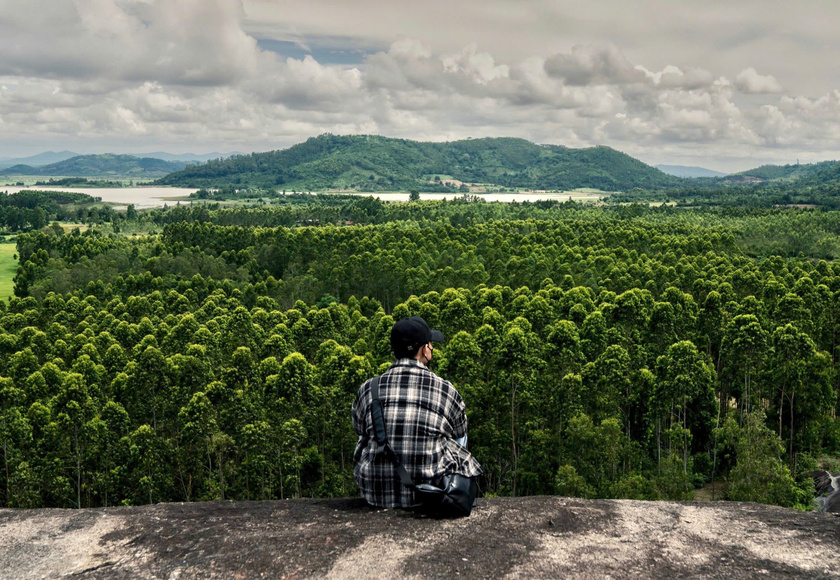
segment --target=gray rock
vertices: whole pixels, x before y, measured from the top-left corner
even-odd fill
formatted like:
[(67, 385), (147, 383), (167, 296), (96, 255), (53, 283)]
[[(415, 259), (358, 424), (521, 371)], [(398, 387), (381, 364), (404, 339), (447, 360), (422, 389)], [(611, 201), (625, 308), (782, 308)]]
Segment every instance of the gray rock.
[(359, 578), (544, 578), (553, 577), (632, 578), (646, 577), (739, 578), (763, 576), (819, 577), (840, 576), (840, 522), (835, 515), (736, 502), (650, 502), (623, 500), (585, 500), (545, 497), (481, 499), (469, 519), (437, 520), (403, 511), (369, 508), (359, 499), (307, 500), (174, 504), (77, 510), (0, 510), (0, 577), (20, 579), (71, 576), (85, 578)]
[(840, 513), (840, 474), (833, 474), (827, 471), (814, 471), (810, 473), (814, 481), (816, 492), (816, 497), (818, 508), (822, 511), (833, 513)]

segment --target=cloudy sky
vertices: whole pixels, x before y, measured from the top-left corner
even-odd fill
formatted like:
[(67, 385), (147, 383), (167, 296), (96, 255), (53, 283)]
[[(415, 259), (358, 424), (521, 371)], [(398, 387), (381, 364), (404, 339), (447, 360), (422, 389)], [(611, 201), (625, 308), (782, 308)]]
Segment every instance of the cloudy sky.
[(438, 141), (487, 136), (513, 136), (572, 147), (608, 145), (649, 163), (696, 165), (724, 171), (742, 170), (766, 163), (796, 163), (840, 158), (840, 2), (833, 0), (66, 0), (0, 0), (0, 157), (15, 157), (67, 149), (82, 153), (204, 152), (259, 151), (284, 148), (320, 133), (365, 134)]

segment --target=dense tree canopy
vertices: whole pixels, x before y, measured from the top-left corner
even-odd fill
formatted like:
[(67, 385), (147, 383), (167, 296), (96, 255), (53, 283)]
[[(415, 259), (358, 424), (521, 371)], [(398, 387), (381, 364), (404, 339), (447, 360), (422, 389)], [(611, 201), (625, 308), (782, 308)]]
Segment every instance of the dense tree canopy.
[[(594, 209), (568, 204), (490, 204), (470, 201), (393, 204), (336, 198), (267, 208), (176, 207), (117, 218), (124, 224), (142, 222), (160, 233), (126, 237), (97, 226), (82, 232), (49, 227), (18, 235), (17, 297), (0, 304), (0, 502), (7, 506), (88, 506), (210, 499), (252, 499), (356, 494), (352, 473), (353, 434), (348, 411), (359, 384), (390, 363), (388, 334), (395, 319), (417, 313), (448, 338), (436, 352), (432, 368), (455, 384), (467, 403), (471, 449), (487, 471), (482, 490), (489, 494), (563, 493), (585, 497), (688, 498), (693, 487), (722, 476), (732, 482), (732, 495), (791, 505), (807, 503), (797, 480), (819, 455), (840, 453), (837, 362), (840, 331), (840, 268), (835, 262), (838, 216), (807, 210), (694, 211), (636, 206)], [(768, 492), (749, 497), (743, 481), (764, 481)]]

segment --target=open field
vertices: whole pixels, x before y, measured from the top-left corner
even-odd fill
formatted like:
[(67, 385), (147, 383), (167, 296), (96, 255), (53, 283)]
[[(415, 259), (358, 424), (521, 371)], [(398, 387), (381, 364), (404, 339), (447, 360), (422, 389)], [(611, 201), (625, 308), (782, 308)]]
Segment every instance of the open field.
[(14, 295), (13, 288), (13, 277), (15, 276), (18, 264), (16, 259), (12, 258), (16, 253), (16, 244), (13, 242), (0, 243), (0, 299), (7, 299)]
[(69, 233), (75, 229), (79, 229), (81, 233), (82, 232), (90, 229), (90, 225), (77, 222), (63, 222), (59, 224), (65, 233)]

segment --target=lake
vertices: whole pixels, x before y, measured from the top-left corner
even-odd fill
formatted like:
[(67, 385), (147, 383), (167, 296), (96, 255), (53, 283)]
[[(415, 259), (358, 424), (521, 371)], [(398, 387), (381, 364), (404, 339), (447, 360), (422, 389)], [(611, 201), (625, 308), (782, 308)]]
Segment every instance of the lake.
[(165, 205), (175, 205), (178, 201), (185, 202), (189, 201), (186, 196), (198, 190), (195, 188), (157, 187), (95, 188), (80, 188), (49, 186), (31, 186), (27, 187), (15, 186), (0, 186), (0, 190), (10, 194), (26, 189), (46, 191), (61, 191), (79, 193), (101, 198), (103, 202), (113, 203), (119, 207), (126, 207), (131, 203), (138, 209), (161, 207)]
[[(198, 188), (162, 187), (89, 188), (76, 188), (49, 186), (0, 186), (0, 190), (10, 194), (26, 189), (48, 191), (62, 191), (86, 194), (123, 208), (132, 203), (137, 209), (171, 206), (179, 202), (190, 203), (189, 194), (195, 192)], [(578, 192), (573, 191), (561, 193), (536, 192), (479, 194), (478, 196), (490, 202), (494, 201), (504, 203), (549, 200), (565, 201), (571, 200), (594, 202), (608, 193)], [(406, 202), (409, 198), (409, 193), (347, 193), (351, 195), (363, 197), (372, 196), (387, 202)], [(454, 199), (460, 197), (464, 194), (420, 193), (421, 200), (431, 200)]]

